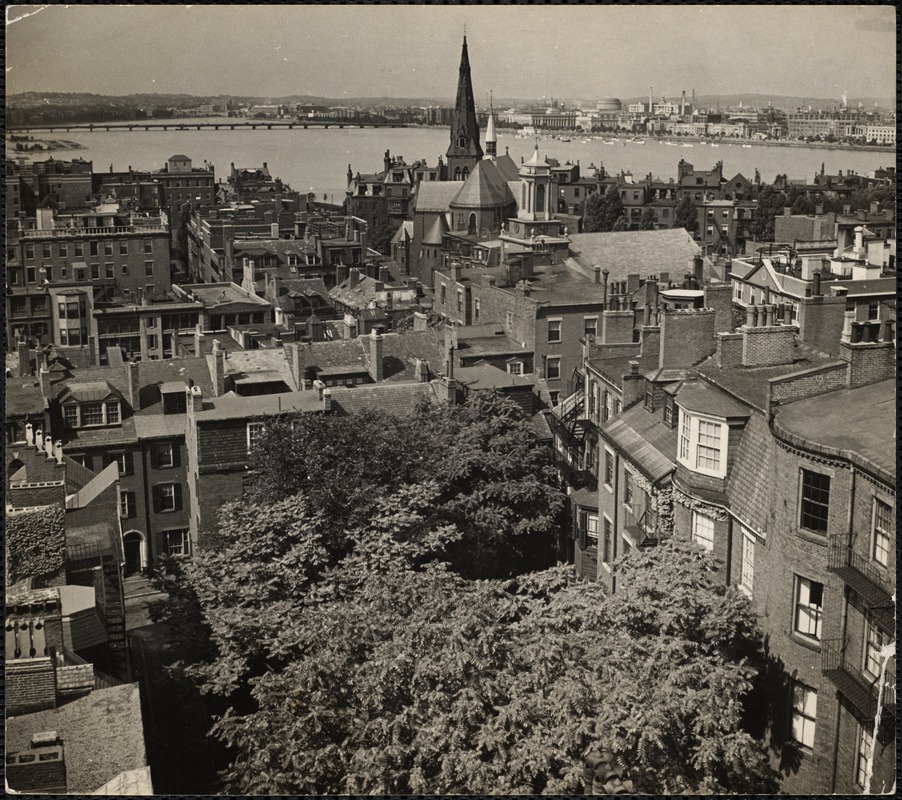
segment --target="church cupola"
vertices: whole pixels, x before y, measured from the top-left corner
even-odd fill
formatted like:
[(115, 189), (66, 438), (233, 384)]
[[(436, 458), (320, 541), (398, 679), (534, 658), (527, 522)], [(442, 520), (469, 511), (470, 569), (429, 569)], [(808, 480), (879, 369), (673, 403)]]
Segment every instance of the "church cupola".
[(478, 161), (482, 159), (484, 153), (480, 144), (479, 130), (469, 64), (466, 35), (463, 41), (456, 101), (452, 117), (449, 148), (447, 152), (448, 176), (449, 180), (464, 180), (472, 171)]
[(550, 166), (539, 156), (538, 144), (536, 144), (533, 156), (521, 166), (519, 171), (520, 181), (520, 192), (518, 218), (522, 220), (541, 221), (549, 220), (553, 218), (554, 186), (554, 181)]

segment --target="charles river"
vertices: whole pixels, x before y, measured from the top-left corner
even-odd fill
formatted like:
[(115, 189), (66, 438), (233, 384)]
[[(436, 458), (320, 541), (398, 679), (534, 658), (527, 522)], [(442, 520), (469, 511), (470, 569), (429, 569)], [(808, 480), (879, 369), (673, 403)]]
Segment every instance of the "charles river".
[[(403, 157), (408, 164), (420, 158), (434, 164), (450, 145), (447, 127), (418, 127), (410, 128), (335, 128), (231, 130), (83, 131), (36, 133), (35, 138), (63, 139), (84, 145), (84, 149), (53, 151), (55, 159), (83, 158), (93, 162), (93, 171), (136, 169), (160, 169), (172, 154), (185, 154), (199, 167), (206, 161), (214, 165), (218, 180), (228, 176), (230, 164), (252, 167), (267, 162), (270, 173), (300, 192), (315, 192), (319, 200), (326, 194), (330, 202), (343, 202), (348, 163), (354, 172), (369, 173), (381, 171), (385, 150)], [(539, 143), (540, 153), (562, 162), (579, 162), (582, 167), (602, 163), (609, 174), (628, 170), (640, 181), (648, 173), (666, 180), (677, 175), (677, 163), (681, 157), (699, 169), (710, 169), (721, 159), (725, 179), (740, 172), (752, 180), (757, 168), (763, 182), (772, 182), (777, 174), (787, 174), (789, 178), (811, 181), (823, 163), (828, 174), (851, 170), (863, 174), (895, 163), (895, 152), (888, 147), (885, 152), (741, 143), (721, 140), (717, 145), (695, 141), (689, 146), (674, 136), (670, 145), (650, 138), (640, 145), (622, 134), (614, 144), (610, 134), (595, 137), (562, 133), (570, 142), (544, 137)], [(498, 142), (499, 154), (507, 149), (516, 162), (532, 153), (536, 140), (517, 137), (513, 131), (501, 130)], [(30, 159), (45, 159), (47, 154), (29, 153)], [(192, 120), (177, 120), (181, 124), (190, 124)]]

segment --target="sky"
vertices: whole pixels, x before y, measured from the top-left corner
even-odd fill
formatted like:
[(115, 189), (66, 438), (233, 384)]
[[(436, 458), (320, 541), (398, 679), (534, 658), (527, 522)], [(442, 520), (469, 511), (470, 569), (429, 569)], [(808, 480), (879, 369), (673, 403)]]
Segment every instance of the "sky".
[(644, 6), (564, 5), (552, 6), (308, 5), (81, 5), (7, 6), (6, 92), (178, 93), (212, 95), (363, 97), (454, 97), (462, 36), (466, 29), (475, 91), (479, 103), (491, 89), (497, 98), (545, 98), (584, 99), (647, 96), (650, 85), (656, 97), (676, 98), (683, 89), (704, 94), (758, 93), (816, 98), (895, 97), (895, 8), (890, 5), (698, 5)]

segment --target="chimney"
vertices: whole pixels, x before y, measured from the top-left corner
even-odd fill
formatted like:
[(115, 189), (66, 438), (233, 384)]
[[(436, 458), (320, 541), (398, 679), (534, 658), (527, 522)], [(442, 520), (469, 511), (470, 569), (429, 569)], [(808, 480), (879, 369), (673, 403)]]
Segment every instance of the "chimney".
[(449, 271), (450, 277), (453, 282), (458, 282), (460, 278), (460, 270), (458, 262), (453, 262), (450, 264)]
[(214, 397), (221, 397), (225, 392), (225, 352), (222, 348), (221, 343), (219, 339), (214, 339), (212, 349), (213, 372), (212, 377)]
[(415, 361), (415, 377), (418, 382), (428, 382), (429, 378), (429, 366), (427, 361), (417, 358)]
[(319, 400), (323, 400), (323, 397), (326, 386), (324, 382), (318, 379), (313, 381), (313, 388), (317, 393), (317, 397)]
[(56, 730), (33, 735), (28, 749), (6, 753), (6, 775), (8, 787), (16, 794), (37, 795), (65, 795), (68, 788), (64, 749)]
[(391, 281), (391, 277), (389, 269), (385, 265), (380, 265), (378, 272), (378, 280), (384, 283), (388, 283)]
[(32, 374), (31, 366), (30, 349), (27, 341), (23, 339), (18, 339), (17, 344), (18, 372), (20, 377), (25, 377)]
[(844, 320), (843, 329), (841, 335), (841, 342), (850, 342), (852, 335), (852, 327), (855, 322), (856, 311), (846, 311), (844, 315)]
[(356, 288), (359, 283), (361, 279), (361, 275), (360, 270), (356, 267), (352, 267), (349, 272), (349, 288), (352, 289)]
[(815, 215), (818, 216), (822, 215), (824, 212), (824, 208), (823, 204), (817, 204), (815, 210)]
[(639, 374), (639, 361), (632, 360), (627, 363), (629, 363), (630, 372), (629, 374), (634, 376)]
[(270, 235), (272, 239), (276, 239), (280, 238), (279, 222), (275, 222), (271, 223), (270, 230)]
[(854, 230), (855, 238), (855, 248), (856, 254), (861, 254), (864, 249), (863, 243), (864, 229), (862, 226), (856, 226)]
[(416, 310), (413, 314), (413, 331), (423, 331), (427, 329), (428, 325), (428, 318), (426, 314)]
[(52, 436), (46, 435), (44, 438), (44, 445), (43, 449), (45, 454), (48, 459), (52, 459), (55, 457), (54, 452), (54, 446)]
[(745, 327), (750, 328), (754, 328), (756, 325), (757, 307), (750, 303), (746, 308), (746, 318)]
[(139, 364), (136, 362), (128, 362), (126, 366), (127, 370), (127, 383), (129, 402), (134, 412), (140, 410), (140, 395)]
[(693, 260), (693, 270), (692, 275), (696, 283), (696, 288), (702, 288), (704, 281), (704, 270), (703, 272), (704, 262), (702, 256), (696, 255)]
[(186, 388), (189, 396), (187, 406), (193, 412), (198, 412), (203, 410), (203, 396), (201, 386), (194, 385)]
[(198, 323), (195, 328), (194, 337), (194, 353), (196, 357), (203, 357), (206, 353), (206, 338), (202, 331), (202, 327), (200, 323)]
[[(851, 214), (851, 210), (852, 210), (851, 204), (844, 204), (843, 209), (843, 215), (848, 216)], [(838, 173), (841, 175), (841, 171)]]
[(28, 446), (34, 446), (34, 431), (32, 423), (26, 423), (25, 428), (25, 441)]
[(331, 389), (325, 388), (322, 392), (321, 398), (323, 402), (323, 412), (331, 412), (331, 402), (332, 394)]
[(61, 440), (57, 440), (54, 444), (54, 457), (58, 465), (63, 465), (63, 444)]
[(596, 265), (592, 267), (593, 273), (593, 283), (597, 284), (601, 284), (601, 267)]
[(374, 382), (378, 383), (382, 381), (384, 376), (383, 361), (383, 336), (374, 330), (370, 333), (369, 342), (369, 372)]
[(783, 208), (783, 216), (786, 217), (790, 217), (791, 215), (791, 207), (787, 206)]
[(812, 287), (811, 296), (817, 297), (822, 295), (821, 282), (821, 271), (815, 271), (812, 276)]
[(51, 390), (50, 373), (45, 363), (41, 367), (39, 373), (39, 378), (41, 391), (45, 406), (51, 401)]
[(338, 264), (335, 268), (336, 276), (336, 285), (339, 285), (343, 283), (348, 280), (349, 274), (349, 269), (346, 265), (342, 264)]

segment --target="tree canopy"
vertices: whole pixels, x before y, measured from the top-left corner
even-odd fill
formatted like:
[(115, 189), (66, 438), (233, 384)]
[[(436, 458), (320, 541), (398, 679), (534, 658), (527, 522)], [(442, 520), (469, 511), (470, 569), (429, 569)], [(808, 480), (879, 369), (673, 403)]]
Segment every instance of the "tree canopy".
[(657, 219), (653, 208), (647, 206), (643, 211), (639, 225), (639, 230), (654, 230)]
[(685, 194), (676, 207), (674, 214), (674, 228), (683, 228), (692, 235), (697, 234), (699, 227), (697, 209), (690, 195)]
[(586, 203), (583, 225), (584, 232), (607, 232), (624, 229), (617, 227), (618, 222), (625, 214), (623, 203), (616, 186), (609, 188), (607, 192), (602, 195), (600, 191), (590, 195)]

